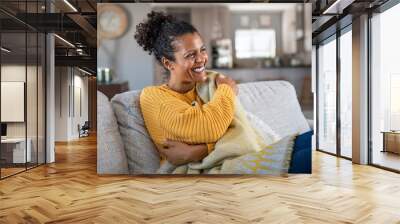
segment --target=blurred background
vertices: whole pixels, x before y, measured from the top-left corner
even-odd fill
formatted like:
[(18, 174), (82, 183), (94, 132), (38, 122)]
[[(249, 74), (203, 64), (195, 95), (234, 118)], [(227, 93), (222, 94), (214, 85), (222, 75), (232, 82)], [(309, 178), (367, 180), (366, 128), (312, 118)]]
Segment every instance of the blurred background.
[(155, 59), (139, 47), (133, 37), (138, 23), (142, 22), (151, 10), (163, 11), (192, 24), (198, 29), (206, 45), (209, 58), (207, 68), (223, 73), (233, 78), (239, 83), (272, 80), (287, 80), (295, 87), (298, 98), (305, 116), (309, 119), (313, 119), (313, 98), (311, 90), (311, 52), (312, 48), (311, 33), (311, 3), (304, 4), (300, 3), (256, 3), (216, 3), (194, 4), (154, 3), (104, 3), (98, 4), (97, 55), (97, 73), (98, 89), (106, 94), (110, 98), (117, 93), (138, 89), (151, 85), (158, 85), (164, 82), (164, 70)]

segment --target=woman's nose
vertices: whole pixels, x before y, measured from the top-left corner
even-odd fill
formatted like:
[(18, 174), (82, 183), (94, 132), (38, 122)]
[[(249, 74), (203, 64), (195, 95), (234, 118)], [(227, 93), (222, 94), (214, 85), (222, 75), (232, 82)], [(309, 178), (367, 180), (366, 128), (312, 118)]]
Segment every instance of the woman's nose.
[(204, 62), (206, 57), (206, 56), (200, 53), (201, 54), (198, 54), (195, 60), (196, 63)]

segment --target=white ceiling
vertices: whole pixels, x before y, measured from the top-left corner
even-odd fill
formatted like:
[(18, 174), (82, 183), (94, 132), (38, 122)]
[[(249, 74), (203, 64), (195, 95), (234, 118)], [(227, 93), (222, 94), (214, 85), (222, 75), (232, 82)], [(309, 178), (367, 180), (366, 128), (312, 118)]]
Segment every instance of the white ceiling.
[(297, 4), (297, 3), (248, 3), (231, 3), (227, 4), (228, 8), (232, 11), (282, 11), (294, 9)]
[(186, 8), (201, 8), (215, 6), (225, 6), (230, 9), (228, 10), (235, 11), (282, 11), (294, 9), (296, 5), (300, 4), (298, 3), (184, 3), (186, 4), (178, 3), (151, 3), (152, 8), (153, 7), (163, 7)]

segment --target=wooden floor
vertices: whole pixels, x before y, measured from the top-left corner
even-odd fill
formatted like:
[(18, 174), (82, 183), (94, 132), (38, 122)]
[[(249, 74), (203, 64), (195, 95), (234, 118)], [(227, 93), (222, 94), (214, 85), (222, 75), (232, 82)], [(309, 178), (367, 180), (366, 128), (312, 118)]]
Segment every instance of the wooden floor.
[(18, 173), (22, 172), (28, 169), (32, 169), (38, 166), (37, 165), (36, 163), (27, 163), (27, 167), (25, 167), (25, 164), (18, 164), (18, 167), (9, 167), (3, 168), (5, 167), (0, 168), (1, 170), (1, 178), (5, 178), (9, 176), (14, 175)]
[(68, 144), (57, 144), (56, 156), (57, 163), (40, 167), (0, 181), (0, 223), (178, 223), (329, 223), (400, 223), (400, 175), (369, 166), (352, 165), (350, 161), (336, 158), (319, 152), (313, 153), (313, 175), (292, 175), (288, 177), (254, 176), (204, 177), (139, 177), (117, 176), (97, 176), (96, 171), (96, 139), (92, 137)]
[(21, 172), (27, 169), (24, 168), (26, 167), (21, 168), (23, 167), (19, 168), (19, 167), (17, 168), (0, 168), (1, 170), (1, 176), (2, 178), (5, 177)]
[(390, 152), (382, 152), (378, 150), (375, 150), (373, 154), (373, 163), (379, 165), (391, 168), (396, 170), (400, 170), (400, 155)]

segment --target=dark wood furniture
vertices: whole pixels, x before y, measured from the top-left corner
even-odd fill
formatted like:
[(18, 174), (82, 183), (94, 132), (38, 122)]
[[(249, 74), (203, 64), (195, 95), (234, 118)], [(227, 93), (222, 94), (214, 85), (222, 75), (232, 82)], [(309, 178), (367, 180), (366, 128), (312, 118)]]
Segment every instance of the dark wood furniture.
[(400, 131), (383, 131), (383, 148), (382, 152), (390, 152), (398, 154), (400, 154)]
[(127, 80), (126, 82), (116, 83), (104, 84), (100, 84), (100, 82), (97, 86), (98, 91), (102, 92), (104, 94), (110, 99), (115, 95), (120, 93), (125, 92), (129, 90), (129, 86)]

